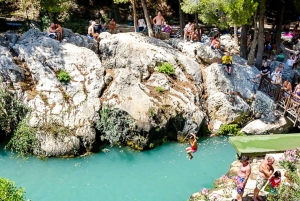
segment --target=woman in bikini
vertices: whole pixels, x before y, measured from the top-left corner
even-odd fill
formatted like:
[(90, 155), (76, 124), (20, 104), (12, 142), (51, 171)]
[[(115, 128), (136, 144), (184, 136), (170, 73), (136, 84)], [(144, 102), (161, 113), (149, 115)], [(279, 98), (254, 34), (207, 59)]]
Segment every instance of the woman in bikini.
[(249, 157), (247, 156), (242, 156), (240, 161), (241, 163), (241, 164), (238, 171), (238, 176), (237, 183), (238, 183), (237, 187), (237, 191), (238, 193), (236, 198), (238, 201), (242, 201), (242, 199), (245, 187), (248, 179), (251, 173), (251, 166), (249, 162)]
[(188, 155), (187, 157), (188, 157), (190, 161), (193, 157), (191, 153), (195, 153), (197, 151), (198, 147), (196, 136), (195, 134), (191, 133), (190, 136), (190, 144), (191, 146), (187, 148), (186, 147), (186, 151)]

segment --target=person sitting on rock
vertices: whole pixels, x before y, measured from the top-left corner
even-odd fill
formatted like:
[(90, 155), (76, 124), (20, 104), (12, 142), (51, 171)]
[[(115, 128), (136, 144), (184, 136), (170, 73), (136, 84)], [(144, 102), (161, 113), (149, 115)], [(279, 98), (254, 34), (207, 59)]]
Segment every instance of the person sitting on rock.
[(212, 42), (211, 43), (211, 47), (213, 50), (216, 49), (220, 49), (220, 41), (218, 40), (218, 36), (216, 36), (218, 35), (214, 36)]
[(59, 40), (61, 43), (62, 39), (62, 27), (58, 24), (53, 23), (55, 22), (51, 22), (50, 27), (48, 27), (47, 32), (49, 37), (55, 39)]
[(190, 144), (191, 146), (187, 148), (186, 147), (186, 151), (188, 155), (187, 158), (188, 156), (189, 160), (193, 159), (193, 157), (191, 153), (195, 153), (197, 151), (198, 147), (196, 135), (192, 133), (190, 133)]
[(282, 81), (281, 74), (277, 74), (275, 80), (273, 81), (271, 81), (271, 83), (277, 85), (281, 85), (282, 83)]
[(268, 63), (266, 60), (261, 68), (260, 74), (257, 75), (255, 80), (257, 83), (257, 79), (260, 77), (268, 77), (270, 74), (270, 66), (269, 68)]
[(226, 56), (225, 54), (222, 58), (222, 65), (227, 73), (229, 74), (227, 75), (231, 75), (232, 69), (232, 57), (229, 52), (226, 52)]
[(96, 24), (95, 20), (94, 22), (93, 20), (92, 22), (88, 29), (88, 33), (87, 37), (92, 38), (90, 39), (94, 39), (98, 41), (100, 40), (99, 35), (98, 33), (95, 33), (94, 28)]

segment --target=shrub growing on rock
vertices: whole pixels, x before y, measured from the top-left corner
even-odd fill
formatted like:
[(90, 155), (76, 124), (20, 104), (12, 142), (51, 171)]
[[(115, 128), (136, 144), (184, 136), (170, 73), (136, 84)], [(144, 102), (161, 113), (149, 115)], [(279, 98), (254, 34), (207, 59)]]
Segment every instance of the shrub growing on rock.
[(164, 92), (164, 88), (160, 86), (157, 86), (156, 89), (157, 92), (162, 93)]
[(63, 82), (61, 83), (66, 83), (70, 81), (70, 77), (68, 73), (69, 72), (63, 71), (65, 70), (60, 70), (57, 76), (59, 81)]
[(218, 134), (221, 135), (225, 135), (229, 134), (236, 135), (244, 135), (242, 134), (244, 133), (240, 132), (241, 128), (240, 129), (238, 124), (223, 124), (219, 129)]
[(173, 75), (175, 74), (175, 70), (173, 66), (167, 62), (165, 62), (160, 66), (158, 67), (158, 71), (162, 73), (164, 73), (168, 75)]
[(14, 96), (8, 89), (8, 82), (1, 82), (0, 87), (0, 124), (1, 130), (2, 130), (7, 134), (11, 134), (13, 131), (17, 126), (20, 120), (23, 119), (29, 110), (21, 101), (17, 100)]
[(135, 121), (127, 112), (108, 106), (104, 106), (100, 111), (100, 118), (95, 127), (101, 132), (101, 141), (108, 141), (111, 145), (122, 144), (128, 143), (126, 144), (137, 149), (141, 149), (143, 147), (147, 144), (147, 139), (144, 137), (137, 134), (135, 130), (136, 124), (135, 126)]
[(0, 178), (0, 200), (7, 201), (25, 201), (24, 190), (24, 188), (17, 188), (13, 182), (9, 180), (4, 178)]
[(26, 118), (20, 122), (15, 131), (13, 136), (5, 147), (5, 149), (9, 149), (14, 152), (16, 152), (19, 156), (24, 157), (27, 155), (31, 155), (35, 150), (39, 150), (40, 148), (39, 142), (36, 136), (36, 134), (37, 130), (29, 125), (28, 123), (28, 119)]

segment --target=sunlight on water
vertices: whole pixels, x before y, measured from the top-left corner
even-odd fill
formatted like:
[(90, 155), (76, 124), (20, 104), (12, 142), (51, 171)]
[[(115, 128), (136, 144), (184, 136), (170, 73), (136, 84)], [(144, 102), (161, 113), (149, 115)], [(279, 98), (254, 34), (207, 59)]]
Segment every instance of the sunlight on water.
[(204, 187), (211, 188), (214, 180), (227, 172), (231, 163), (235, 158), (235, 151), (226, 138), (214, 137), (216, 138), (203, 138), (199, 140), (199, 146), (198, 150), (194, 155), (194, 159), (189, 161), (186, 157), (185, 149), (188, 144), (167, 143), (152, 150), (141, 152), (133, 151), (125, 147), (122, 148), (112, 147), (108, 153), (100, 153), (81, 158), (69, 159), (64, 159), (52, 158), (42, 161), (36, 158), (30, 158), (26, 161), (16, 158), (11, 158), (10, 152), (0, 151), (0, 158), (1, 167), (0, 172), (0, 176), (14, 181), (18, 187), (25, 187), (26, 193), (26, 197), (34, 201), (84, 201), (178, 201), (186, 201), (192, 193), (196, 192)]

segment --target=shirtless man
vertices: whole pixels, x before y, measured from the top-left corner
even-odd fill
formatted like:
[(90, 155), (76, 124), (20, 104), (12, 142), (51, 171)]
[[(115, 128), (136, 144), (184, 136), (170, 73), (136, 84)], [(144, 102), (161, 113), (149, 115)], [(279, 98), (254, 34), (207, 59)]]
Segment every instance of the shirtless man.
[(253, 200), (256, 201), (260, 200), (261, 201), (262, 201), (262, 198), (258, 196), (258, 195), (260, 191), (265, 185), (267, 182), (269, 177), (273, 175), (274, 170), (273, 166), (272, 166), (275, 160), (274, 157), (270, 156), (262, 162), (261, 163), (259, 167), (259, 172), (256, 181), (256, 187), (254, 190)]
[(190, 144), (191, 146), (187, 148), (186, 147), (186, 151), (188, 155), (189, 160), (191, 160), (193, 157), (191, 153), (195, 153), (196, 152), (198, 148), (197, 139), (195, 134), (191, 133), (190, 136)]
[(163, 16), (162, 17), (160, 10), (157, 14), (157, 16), (152, 20), (154, 25), (155, 37), (160, 39), (161, 38), (162, 26), (163, 25), (165, 20)]
[(58, 24), (56, 24), (52, 22), (50, 25), (50, 27), (48, 27), (47, 32), (49, 37), (54, 38), (55, 38), (60, 41), (62, 40), (62, 27)]

